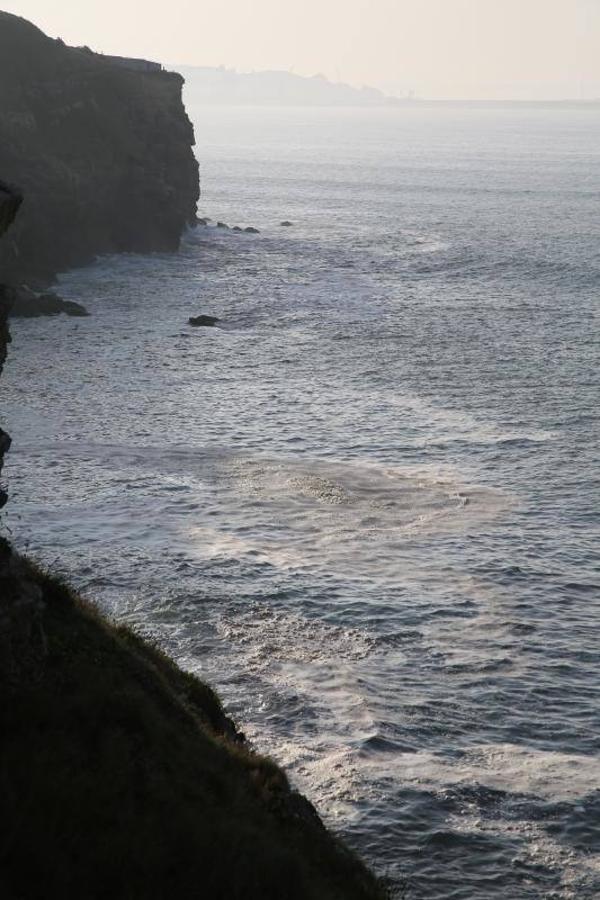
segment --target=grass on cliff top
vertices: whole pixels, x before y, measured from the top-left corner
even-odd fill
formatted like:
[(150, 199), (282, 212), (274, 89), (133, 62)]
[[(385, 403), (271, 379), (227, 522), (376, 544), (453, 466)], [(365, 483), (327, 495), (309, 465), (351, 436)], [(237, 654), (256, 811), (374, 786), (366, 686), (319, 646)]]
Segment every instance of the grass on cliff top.
[(15, 618), (0, 668), (0, 790), (3, 826), (0, 833), (0, 895), (7, 900), (94, 898), (245, 900), (374, 900), (385, 895), (368, 871), (322, 827), (309, 805), (291, 792), (284, 774), (271, 761), (256, 755), (231, 737), (233, 729), (213, 691), (125, 628), (112, 626), (64, 584), (24, 561), (1, 586), (6, 598), (24, 596), (35, 584), (43, 594), (44, 610), (39, 620)]

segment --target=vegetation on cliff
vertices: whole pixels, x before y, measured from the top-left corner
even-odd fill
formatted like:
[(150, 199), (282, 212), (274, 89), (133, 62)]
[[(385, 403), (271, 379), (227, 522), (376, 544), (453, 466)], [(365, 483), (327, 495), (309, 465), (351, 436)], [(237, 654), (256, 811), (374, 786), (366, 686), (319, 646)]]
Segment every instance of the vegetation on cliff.
[(184, 228), (194, 221), (199, 190), (198, 166), (193, 154), (194, 134), (181, 99), (183, 80), (179, 74), (162, 71), (134, 69), (83, 48), (72, 48), (48, 37), (26, 20), (0, 11), (0, 171), (6, 181), (19, 184), (26, 198), (18, 221), (0, 247), (0, 268), (3, 280), (44, 285), (59, 271), (87, 262), (99, 254), (124, 251), (145, 252), (177, 249)]
[(5, 600), (0, 621), (0, 726), (4, 837), (0, 845), (0, 893), (8, 900), (37, 900), (41, 897), (132, 898), (186, 898), (288, 900), (381, 898), (383, 893), (361, 863), (326, 831), (309, 803), (290, 789), (284, 774), (274, 763), (252, 752), (224, 713), (213, 691), (125, 628), (110, 624), (65, 585), (14, 555), (0, 580), (0, 592)]

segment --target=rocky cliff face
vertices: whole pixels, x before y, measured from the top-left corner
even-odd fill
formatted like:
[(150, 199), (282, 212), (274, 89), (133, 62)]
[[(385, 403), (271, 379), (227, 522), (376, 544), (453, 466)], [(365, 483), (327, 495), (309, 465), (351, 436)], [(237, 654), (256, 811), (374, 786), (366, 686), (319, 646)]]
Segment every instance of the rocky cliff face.
[[(18, 191), (0, 181), (0, 238), (5, 233), (14, 220), (23, 199)], [(10, 291), (0, 282), (0, 376), (6, 359), (7, 346), (10, 341), (10, 335), (8, 329), (7, 321), (11, 300)], [(1, 476), (4, 455), (10, 447), (10, 438), (0, 427), (0, 474)], [(0, 482), (0, 509), (5, 505), (7, 498), (6, 492)]]
[(17, 223), (0, 243), (0, 268), (3, 280), (44, 286), (59, 271), (88, 262), (99, 254), (124, 251), (146, 252), (176, 249), (184, 228), (194, 221), (199, 192), (198, 166), (193, 154), (194, 134), (181, 99), (183, 80), (180, 75), (147, 66), (134, 66), (50, 39), (25, 20), (0, 11), (0, 171), (6, 180), (21, 185), (26, 199)]

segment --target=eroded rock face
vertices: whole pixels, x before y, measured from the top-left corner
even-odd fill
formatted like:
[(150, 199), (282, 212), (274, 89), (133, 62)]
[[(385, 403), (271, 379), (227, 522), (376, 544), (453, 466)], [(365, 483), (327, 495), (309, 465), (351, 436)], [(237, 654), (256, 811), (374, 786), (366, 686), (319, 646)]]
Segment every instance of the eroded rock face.
[(99, 254), (124, 251), (141, 252), (176, 250), (186, 225), (194, 223), (199, 192), (198, 165), (193, 154), (194, 134), (182, 102), (182, 76), (155, 68), (129, 67), (85, 49), (67, 47), (60, 41), (52, 40), (24, 19), (0, 11), (0, 172), (7, 181), (19, 184), (26, 198), (17, 223), (0, 246), (0, 280), (39, 288), (47, 285), (57, 272), (88, 262)]
[(14, 187), (0, 181), (0, 236), (2, 236), (12, 223), (22, 202), (22, 194)]
[[(13, 222), (22, 202), (22, 196), (20, 191), (0, 181), (0, 239)], [(12, 298), (12, 292), (0, 283), (0, 376), (2, 371), (6, 357), (7, 347), (10, 341), (10, 335), (7, 322)], [(0, 427), (0, 477), (1, 475), (4, 455), (10, 447), (10, 436)], [(4, 506), (7, 500), (7, 493), (0, 481), (0, 509)], [(0, 558), (2, 553), (0, 547)]]

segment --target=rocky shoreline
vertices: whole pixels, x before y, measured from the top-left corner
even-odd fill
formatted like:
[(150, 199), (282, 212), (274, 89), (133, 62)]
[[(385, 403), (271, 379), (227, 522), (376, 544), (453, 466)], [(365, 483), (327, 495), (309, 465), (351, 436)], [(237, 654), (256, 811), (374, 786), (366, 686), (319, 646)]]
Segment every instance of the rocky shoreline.
[(35, 292), (23, 286), (11, 290), (11, 297), (10, 318), (30, 318), (44, 316), (53, 316), (63, 313), (69, 316), (82, 317), (89, 315), (85, 307), (74, 301), (65, 300), (53, 292)]

